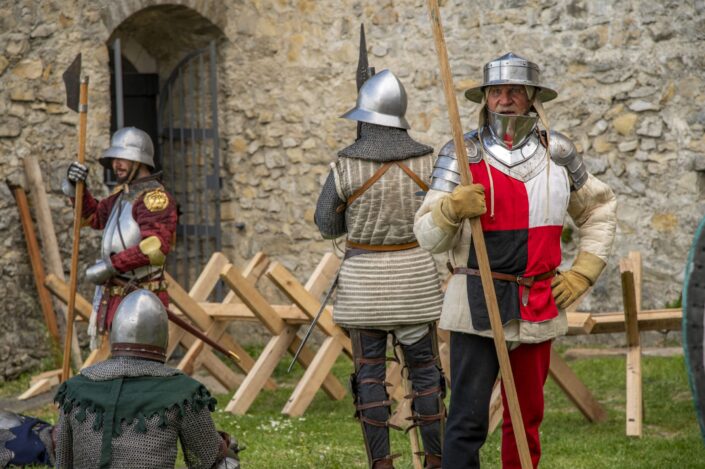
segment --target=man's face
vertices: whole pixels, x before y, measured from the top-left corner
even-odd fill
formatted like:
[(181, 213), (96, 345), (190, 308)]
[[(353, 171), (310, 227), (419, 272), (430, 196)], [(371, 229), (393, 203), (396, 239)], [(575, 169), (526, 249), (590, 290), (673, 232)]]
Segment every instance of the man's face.
[(118, 183), (122, 184), (126, 181), (132, 170), (134, 164), (139, 164), (132, 161), (118, 158), (114, 158), (111, 163), (113, 171), (116, 177)]
[(531, 107), (531, 103), (527, 95), (525, 86), (521, 85), (497, 85), (489, 87), (487, 98), (487, 108), (492, 112), (504, 114), (526, 115)]

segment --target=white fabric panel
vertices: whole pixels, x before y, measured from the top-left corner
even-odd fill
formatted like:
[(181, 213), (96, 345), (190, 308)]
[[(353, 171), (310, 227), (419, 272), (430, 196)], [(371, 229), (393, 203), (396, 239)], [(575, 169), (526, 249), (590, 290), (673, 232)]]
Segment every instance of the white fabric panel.
[(529, 228), (544, 226), (562, 226), (569, 202), (570, 198), (570, 183), (568, 174), (565, 168), (551, 161), (550, 164), (550, 182), (549, 186), (550, 194), (549, 199), (550, 203), (547, 205), (546, 201), (548, 192), (547, 187), (548, 179), (545, 171), (525, 183), (528, 198), (529, 210)]

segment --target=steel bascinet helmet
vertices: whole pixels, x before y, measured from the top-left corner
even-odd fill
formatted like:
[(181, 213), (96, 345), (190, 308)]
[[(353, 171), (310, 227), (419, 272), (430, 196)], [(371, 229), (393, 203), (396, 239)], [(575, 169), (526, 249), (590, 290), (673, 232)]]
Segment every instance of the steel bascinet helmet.
[(154, 169), (154, 147), (150, 136), (145, 132), (135, 127), (124, 127), (113, 134), (111, 141), (111, 146), (103, 154), (99, 159), (100, 164), (107, 168), (110, 168), (110, 160), (116, 158), (132, 161), (144, 164)]
[(130, 356), (165, 362), (168, 342), (168, 318), (164, 305), (158, 297), (150, 291), (141, 289), (128, 294), (120, 304), (116, 311), (112, 324), (110, 336), (112, 356)]
[(542, 102), (546, 102), (552, 100), (557, 97), (557, 92), (547, 86), (540, 83), (540, 71), (538, 65), (510, 52), (485, 64), (483, 71), (483, 84), (466, 90), (465, 94), (466, 98), (473, 102), (480, 103), (483, 101), (484, 88), (495, 85), (515, 84), (535, 87), (538, 91), (537, 99)]
[(360, 88), (355, 108), (345, 113), (341, 117), (352, 120), (385, 126), (406, 129), (410, 128), (405, 116), (407, 105), (407, 97), (404, 87), (397, 77), (390, 71), (386, 69), (370, 77)]

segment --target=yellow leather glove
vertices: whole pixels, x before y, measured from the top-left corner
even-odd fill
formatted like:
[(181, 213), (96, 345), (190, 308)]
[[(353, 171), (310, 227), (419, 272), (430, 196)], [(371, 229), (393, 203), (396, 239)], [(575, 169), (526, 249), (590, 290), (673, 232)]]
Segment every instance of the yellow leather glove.
[(471, 184), (466, 186), (460, 185), (456, 187), (452, 193), (442, 198), (432, 211), (433, 221), (442, 229), (447, 232), (451, 232), (456, 230), (463, 219), (476, 217), (486, 213), (486, 206), (484, 192), (484, 187), (480, 184)]
[(576, 258), (570, 270), (563, 272), (559, 272), (554, 278), (551, 284), (553, 296), (557, 306), (561, 309), (565, 309), (577, 300), (590, 287), (594, 284), (605, 266), (605, 262), (598, 257), (585, 251), (581, 251)]

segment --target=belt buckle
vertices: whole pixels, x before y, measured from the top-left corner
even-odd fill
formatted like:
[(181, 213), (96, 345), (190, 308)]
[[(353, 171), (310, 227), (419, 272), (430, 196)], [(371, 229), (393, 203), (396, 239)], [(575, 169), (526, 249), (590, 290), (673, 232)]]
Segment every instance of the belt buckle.
[(521, 285), (521, 281), (525, 278), (520, 275), (517, 275), (515, 280), (517, 284)]

